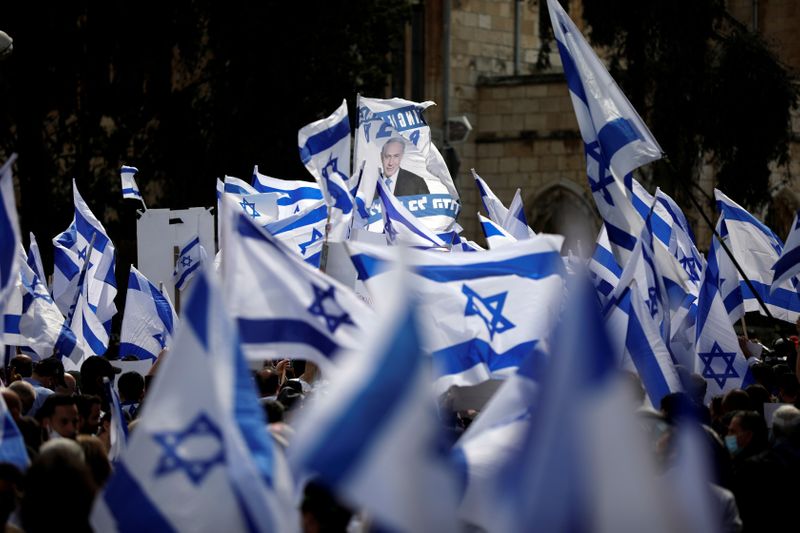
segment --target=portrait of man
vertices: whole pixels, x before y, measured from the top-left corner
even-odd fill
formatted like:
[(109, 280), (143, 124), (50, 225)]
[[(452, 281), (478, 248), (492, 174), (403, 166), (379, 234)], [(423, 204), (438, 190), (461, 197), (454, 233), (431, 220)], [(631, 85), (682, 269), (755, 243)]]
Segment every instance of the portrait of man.
[(396, 196), (408, 196), (426, 194), (430, 193), (429, 187), (424, 179), (417, 175), (401, 167), (401, 163), (405, 152), (405, 140), (400, 137), (391, 137), (383, 146), (381, 150), (382, 172), (382, 179), (389, 190)]

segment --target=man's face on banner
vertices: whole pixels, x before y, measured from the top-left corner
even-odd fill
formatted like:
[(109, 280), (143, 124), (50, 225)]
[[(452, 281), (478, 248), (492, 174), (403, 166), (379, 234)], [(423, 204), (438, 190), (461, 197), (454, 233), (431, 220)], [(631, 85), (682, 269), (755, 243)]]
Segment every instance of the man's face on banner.
[(384, 176), (393, 176), (398, 171), (404, 152), (404, 146), (401, 142), (395, 141), (389, 141), (382, 147), (382, 163)]

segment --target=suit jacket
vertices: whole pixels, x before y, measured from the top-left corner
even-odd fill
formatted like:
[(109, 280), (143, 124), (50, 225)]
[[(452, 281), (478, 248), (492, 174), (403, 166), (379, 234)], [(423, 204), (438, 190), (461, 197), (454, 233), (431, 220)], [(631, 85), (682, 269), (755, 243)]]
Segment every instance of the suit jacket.
[(394, 191), (394, 195), (398, 197), (403, 196), (409, 196), (425, 194), (430, 194), (430, 191), (425, 180), (419, 176), (402, 168), (400, 168), (397, 175), (397, 180)]

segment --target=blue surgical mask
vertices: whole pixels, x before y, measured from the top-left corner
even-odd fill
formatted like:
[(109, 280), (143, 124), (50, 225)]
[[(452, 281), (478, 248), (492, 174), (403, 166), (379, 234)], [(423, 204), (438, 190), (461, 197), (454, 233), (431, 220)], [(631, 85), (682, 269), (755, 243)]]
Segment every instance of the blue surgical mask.
[(731, 454), (734, 455), (740, 450), (738, 445), (737, 438), (735, 435), (726, 435), (724, 439), (726, 447)]

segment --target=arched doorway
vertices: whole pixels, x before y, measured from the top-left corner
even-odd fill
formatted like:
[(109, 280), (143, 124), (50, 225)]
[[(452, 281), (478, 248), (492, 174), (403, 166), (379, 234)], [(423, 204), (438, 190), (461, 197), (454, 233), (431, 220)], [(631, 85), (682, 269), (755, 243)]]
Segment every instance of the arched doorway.
[(599, 227), (600, 222), (593, 205), (579, 186), (573, 182), (565, 179), (547, 184), (525, 203), (527, 207), (527, 217), (536, 232), (559, 234), (564, 236), (565, 240), (561, 252), (563, 256), (570, 250), (577, 254), (580, 249), (584, 255), (591, 255)]

